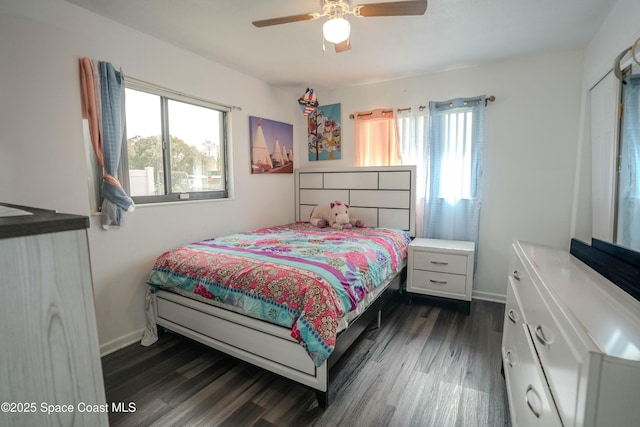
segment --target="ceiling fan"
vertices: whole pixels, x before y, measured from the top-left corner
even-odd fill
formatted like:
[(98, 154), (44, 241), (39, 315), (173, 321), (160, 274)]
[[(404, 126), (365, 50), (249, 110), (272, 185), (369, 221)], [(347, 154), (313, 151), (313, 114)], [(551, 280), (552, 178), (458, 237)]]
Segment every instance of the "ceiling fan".
[(414, 15), (423, 15), (427, 8), (427, 0), (405, 1), (374, 3), (358, 5), (351, 9), (349, 0), (319, 0), (322, 8), (322, 13), (309, 13), (262, 20), (253, 21), (253, 25), (259, 28), (263, 27), (317, 19), (323, 17), (329, 17), (323, 25), (323, 36), (324, 40), (334, 43), (336, 52), (340, 53), (351, 49), (350, 42), (350, 23), (344, 18), (348, 14), (352, 14), (357, 17), (409, 16)]

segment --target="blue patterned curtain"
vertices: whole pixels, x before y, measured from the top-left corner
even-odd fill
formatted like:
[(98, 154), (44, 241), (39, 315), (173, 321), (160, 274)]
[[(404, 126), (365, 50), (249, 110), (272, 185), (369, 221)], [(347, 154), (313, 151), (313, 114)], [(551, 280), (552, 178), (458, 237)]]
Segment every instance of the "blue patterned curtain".
[(623, 125), (621, 131), (619, 189), (619, 196), (617, 230), (617, 236), (616, 243), (633, 249), (640, 250), (640, 195), (640, 75), (636, 74), (628, 76), (625, 80)]
[(471, 241), (478, 243), (482, 191), (481, 180), (483, 169), (484, 126), (485, 96), (470, 98), (461, 98), (440, 102), (429, 102), (430, 123), (429, 130), (429, 178), (424, 215), (425, 237), (441, 239)]
[(103, 199), (102, 208), (102, 222), (103, 228), (119, 227), (122, 223), (123, 212), (132, 210), (134, 206), (132, 199), (127, 195), (116, 177), (119, 164), (124, 136), (125, 112), (125, 87), (122, 73), (115, 70), (112, 64), (105, 62), (99, 62), (100, 87), (102, 124), (102, 138), (104, 162), (104, 173), (101, 191)]
[(135, 206), (131, 198), (127, 195), (116, 177), (124, 138), (125, 112), (125, 88), (122, 73), (115, 70), (111, 64), (106, 62), (95, 62), (89, 58), (80, 58), (80, 72), (82, 103), (82, 114), (84, 119), (88, 120), (91, 142), (98, 161), (103, 170), (101, 189), (102, 207), (102, 225), (105, 230), (122, 225), (123, 213), (127, 211), (133, 211)]

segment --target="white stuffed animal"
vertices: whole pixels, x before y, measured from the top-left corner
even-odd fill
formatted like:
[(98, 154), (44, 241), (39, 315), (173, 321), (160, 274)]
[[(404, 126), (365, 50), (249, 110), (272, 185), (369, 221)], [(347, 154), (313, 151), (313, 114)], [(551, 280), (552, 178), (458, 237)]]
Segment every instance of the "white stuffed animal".
[(329, 226), (329, 227), (337, 229), (349, 229), (354, 226), (359, 227), (365, 226), (361, 220), (350, 219), (348, 212), (349, 206), (341, 201), (336, 201), (329, 204), (319, 205), (313, 209), (310, 220), (311, 224), (317, 227), (321, 228)]

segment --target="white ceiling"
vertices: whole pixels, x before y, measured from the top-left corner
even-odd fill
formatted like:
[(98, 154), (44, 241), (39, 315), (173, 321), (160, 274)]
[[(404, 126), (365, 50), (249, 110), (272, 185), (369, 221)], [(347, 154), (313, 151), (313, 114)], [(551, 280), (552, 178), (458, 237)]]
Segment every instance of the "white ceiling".
[[(430, 0), (426, 14), (422, 16), (356, 18), (350, 14), (352, 50), (336, 55), (331, 44), (327, 44), (327, 52), (322, 51), (321, 19), (262, 28), (253, 27), (251, 21), (320, 11), (319, 0), (66, 0), (93, 12), (275, 85), (335, 88), (400, 78), (491, 62), (517, 55), (552, 49), (584, 47), (595, 34), (616, 0)], [(352, 5), (379, 2), (384, 0), (355, 0)]]

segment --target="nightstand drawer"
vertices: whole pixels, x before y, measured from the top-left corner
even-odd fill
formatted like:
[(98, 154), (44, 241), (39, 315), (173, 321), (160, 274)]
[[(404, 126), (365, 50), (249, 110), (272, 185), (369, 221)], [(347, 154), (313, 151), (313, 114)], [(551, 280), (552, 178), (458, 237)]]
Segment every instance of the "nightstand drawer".
[(467, 256), (442, 253), (418, 251), (414, 251), (413, 258), (413, 268), (419, 270), (435, 271), (445, 273), (451, 273), (463, 275), (466, 274), (467, 266)]
[(413, 282), (411, 285), (411, 290), (419, 292), (421, 289), (453, 294), (465, 296), (466, 290), (466, 276), (454, 274), (433, 272), (420, 270), (413, 270)]

